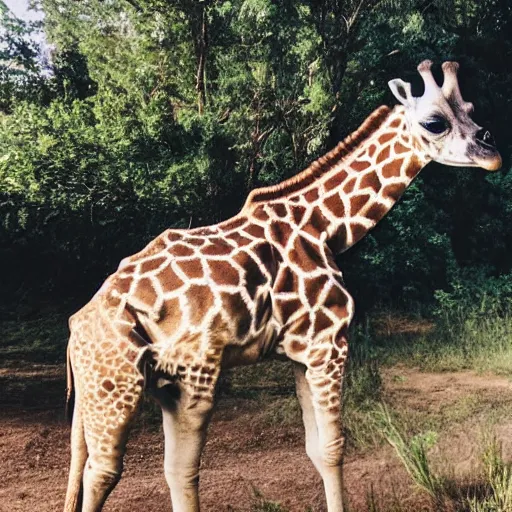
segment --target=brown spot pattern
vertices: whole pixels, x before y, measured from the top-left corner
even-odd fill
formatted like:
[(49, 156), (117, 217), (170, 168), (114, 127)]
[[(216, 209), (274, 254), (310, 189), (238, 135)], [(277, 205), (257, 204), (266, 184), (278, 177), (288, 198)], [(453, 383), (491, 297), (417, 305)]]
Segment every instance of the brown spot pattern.
[(335, 188), (338, 188), (346, 179), (348, 175), (346, 171), (342, 170), (338, 172), (333, 176), (326, 181), (324, 186), (326, 191), (329, 191)]
[(306, 336), (310, 327), (311, 323), (309, 316), (309, 314), (306, 314), (301, 316), (301, 317), (294, 321), (289, 330), (290, 334), (293, 334), (302, 336)]
[(227, 221), (223, 222), (219, 227), (221, 227), (223, 231), (228, 231), (236, 229), (242, 226), (247, 222), (247, 218), (243, 216), (239, 216), (241, 217), (236, 217)]
[(356, 224), (351, 224), (352, 239), (353, 239), (352, 243), (356, 243), (358, 241), (365, 235), (367, 231), (366, 227), (360, 224), (354, 223)]
[(111, 392), (115, 389), (115, 385), (114, 384), (111, 380), (107, 379), (104, 379), (102, 383), (102, 387), (109, 392)]
[(414, 178), (421, 168), (421, 166), (419, 162), (416, 158), (412, 158), (409, 164), (406, 169), (406, 175), (410, 178)]
[(327, 276), (320, 276), (313, 279), (305, 279), (305, 288), (306, 296), (310, 305), (316, 304), (319, 296), (322, 291), (328, 280)]
[(270, 226), (270, 233), (273, 240), (280, 245), (284, 247), (287, 243), (289, 238), (292, 233), (292, 228), (288, 223), (282, 222), (273, 222)]
[(269, 243), (261, 243), (252, 248), (252, 254), (258, 258), (261, 263), (265, 268), (270, 275), (274, 275), (275, 273), (277, 264), (276, 257), (280, 257), (276, 250), (275, 252)]
[(317, 200), (319, 196), (318, 191), (316, 188), (313, 188), (305, 193), (305, 196), (304, 196), (307, 202), (311, 203)]
[(328, 219), (319, 211), (313, 211), (310, 217), (307, 222), (303, 228), (304, 231), (310, 234), (315, 237), (319, 237), (320, 234), (325, 231), (329, 223)]
[(254, 211), (252, 215), (253, 215), (253, 217), (261, 221), (265, 221), (268, 220), (269, 216), (268, 215), (265, 211), (263, 207), (264, 206), (258, 206)]
[(324, 364), (325, 364), (328, 353), (328, 350), (325, 348), (315, 348), (311, 350), (310, 355), (310, 359), (309, 364), (314, 368), (320, 367)]
[(142, 262), (140, 269), (140, 272), (144, 274), (145, 273), (150, 272), (156, 270), (166, 261), (166, 257), (159, 256)]
[(379, 164), (381, 163), (390, 157), (390, 148), (391, 147), (387, 146), (378, 154), (376, 162)]
[(386, 133), (380, 136), (378, 140), (378, 141), (380, 144), (384, 144), (388, 142), (396, 136), (396, 134), (391, 132), (390, 133)]
[(294, 221), (297, 225), (301, 223), (302, 220), (306, 211), (306, 208), (301, 206), (293, 206), (292, 209), (292, 216)]
[(186, 257), (191, 256), (194, 254), (194, 250), (192, 248), (180, 243), (176, 243), (171, 247), (170, 251), (172, 255), (179, 257)]
[(296, 273), (292, 271), (289, 267), (281, 267), (281, 268), (275, 283), (275, 288), (276, 292), (290, 292), (298, 290), (298, 278)]
[(324, 306), (331, 311), (336, 313), (338, 317), (342, 318), (347, 315), (346, 307), (348, 302), (348, 297), (346, 293), (336, 286), (332, 286), (327, 295), (325, 299)]
[(285, 205), (281, 203), (276, 203), (278, 204), (273, 205), (273, 209), (277, 215), (278, 216), (282, 218), (286, 217), (287, 213), (287, 211)]
[(361, 189), (367, 188), (371, 188), (374, 192), (378, 192), (381, 187), (381, 183), (379, 178), (376, 172), (370, 172), (365, 174), (361, 180), (360, 185)]
[(233, 247), (221, 238), (217, 238), (209, 241), (213, 242), (212, 243), (204, 247), (201, 252), (205, 255), (210, 255), (214, 256), (219, 255), (229, 255), (233, 251)]
[(283, 323), (287, 323), (288, 320), (294, 313), (302, 308), (302, 304), (300, 300), (296, 299), (282, 299), (278, 301), (277, 306), (278, 311), (281, 313)]
[(337, 193), (327, 197), (324, 201), (325, 206), (337, 217), (343, 217), (345, 213), (345, 209), (344, 204), (339, 194)]
[(369, 168), (370, 167), (370, 163), (367, 161), (358, 161), (356, 160), (350, 164), (351, 168), (355, 170), (356, 171), (362, 171)]
[(159, 324), (159, 325), (163, 332), (167, 335), (171, 335), (175, 332), (182, 320), (182, 313), (180, 304), (178, 298), (172, 298), (165, 301), (163, 305), (163, 309), (162, 314), (163, 320)]
[(380, 203), (376, 202), (374, 202), (367, 210), (365, 214), (366, 217), (376, 222), (380, 221), (384, 216), (387, 212), (387, 207)]
[(245, 286), (251, 298), (255, 297), (258, 287), (266, 282), (266, 279), (259, 266), (255, 260), (246, 252), (242, 251), (234, 258), (239, 265), (243, 267), (245, 274), (244, 278), (245, 282)]
[(348, 182), (344, 185), (343, 190), (344, 192), (348, 194), (352, 193), (354, 189), (356, 181), (356, 178), (354, 177), (347, 181)]
[(238, 285), (240, 280), (240, 276), (238, 271), (227, 261), (221, 260), (212, 260), (208, 262), (211, 277), (217, 284), (224, 285)]
[(167, 291), (171, 291), (175, 290), (183, 285), (184, 281), (177, 275), (170, 265), (164, 267), (157, 275), (162, 287)]
[(308, 240), (297, 238), (294, 243), (293, 248), (289, 254), (290, 260), (306, 272), (313, 270), (323, 263), (322, 258), (318, 248), (312, 245)]
[(246, 336), (250, 328), (251, 320), (251, 316), (246, 304), (239, 293), (232, 294), (228, 293), (222, 293), (221, 296), (223, 307), (231, 318), (236, 318), (237, 322), (236, 329), (236, 335), (238, 339), (240, 339)]
[(248, 226), (244, 227), (244, 232), (245, 232), (252, 236), (256, 238), (264, 238), (265, 234), (265, 231), (263, 227), (256, 224), (249, 224)]
[(270, 317), (272, 309), (272, 303), (271, 298), (269, 293), (264, 296), (262, 295), (258, 297), (256, 304), (255, 321), (255, 328), (259, 329), (267, 322)]
[(198, 247), (199, 247), (203, 246), (206, 242), (206, 239), (193, 236), (195, 237), (188, 237), (184, 238), (184, 241), (191, 245)]
[(409, 152), (409, 149), (405, 146), (401, 144), (401, 143), (397, 141), (394, 146), (394, 150), (396, 155), (403, 153)]
[(398, 200), (401, 196), (405, 190), (406, 187), (404, 183), (394, 183), (396, 184), (391, 184), (385, 187), (383, 191), (383, 196), (392, 198), (394, 200)]
[(208, 286), (192, 285), (186, 292), (187, 299), (189, 303), (190, 320), (192, 324), (198, 325), (204, 320), (205, 311), (208, 311), (214, 305), (214, 296), (209, 287)]
[[(345, 224), (341, 224), (338, 229), (335, 237), (328, 241), (328, 245), (331, 251), (335, 254), (342, 252), (346, 248), (347, 244), (347, 228)], [(337, 267), (331, 265), (331, 268), (337, 269)]]
[(355, 215), (356, 214), (366, 205), (370, 198), (370, 194), (362, 194), (354, 196), (353, 196), (350, 201), (351, 207), (351, 215)]
[(192, 260), (178, 260), (177, 263), (181, 270), (185, 273), (188, 278), (199, 278), (203, 277), (203, 268), (200, 260), (194, 259)]
[(144, 278), (139, 280), (136, 286), (135, 293), (134, 292), (135, 297), (146, 304), (150, 306), (154, 304), (157, 298), (157, 294), (149, 278)]
[(303, 342), (301, 342), (297, 340), (292, 340), (290, 344), (290, 351), (293, 353), (297, 353), (302, 352), (307, 348), (307, 344)]
[(114, 281), (113, 285), (118, 292), (122, 294), (127, 293), (129, 290), (133, 281), (132, 275), (127, 277), (116, 277)]
[(226, 238), (233, 241), (238, 246), (244, 246), (248, 245), (254, 241), (250, 238), (242, 236), (239, 232), (234, 232), (227, 235), (226, 234)]
[(382, 172), (383, 178), (399, 177), (400, 175), (401, 168), (403, 161), (402, 159), (398, 159), (400, 160), (395, 160), (383, 166)]

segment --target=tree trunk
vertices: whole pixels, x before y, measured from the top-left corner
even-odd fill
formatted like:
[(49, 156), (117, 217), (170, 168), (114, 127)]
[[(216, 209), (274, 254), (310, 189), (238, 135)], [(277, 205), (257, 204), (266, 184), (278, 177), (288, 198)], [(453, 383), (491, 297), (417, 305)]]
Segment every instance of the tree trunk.
[(207, 34), (207, 9), (205, 3), (201, 3), (201, 17), (200, 28), (197, 42), (198, 64), (196, 79), (196, 88), (198, 100), (198, 111), (201, 116), (203, 114), (206, 103), (205, 78), (205, 71), (207, 51), (208, 47)]

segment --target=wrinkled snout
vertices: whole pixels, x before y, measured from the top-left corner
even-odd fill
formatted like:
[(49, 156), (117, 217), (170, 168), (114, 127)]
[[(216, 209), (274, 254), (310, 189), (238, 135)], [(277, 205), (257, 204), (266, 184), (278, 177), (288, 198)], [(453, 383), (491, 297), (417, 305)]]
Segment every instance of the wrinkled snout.
[(494, 140), (490, 132), (482, 128), (477, 131), (474, 138), (474, 142), (468, 145), (468, 156), (474, 161), (476, 165), (490, 171), (495, 171), (501, 168), (502, 163), (502, 159), (500, 154), (496, 148)]

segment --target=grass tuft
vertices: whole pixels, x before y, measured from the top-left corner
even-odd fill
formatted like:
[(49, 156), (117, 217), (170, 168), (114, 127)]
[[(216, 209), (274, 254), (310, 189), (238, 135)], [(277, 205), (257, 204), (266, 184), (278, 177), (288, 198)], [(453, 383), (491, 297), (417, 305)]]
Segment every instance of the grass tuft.
[(271, 501), (265, 498), (260, 490), (253, 486), (254, 501), (251, 507), (251, 512), (289, 512), (286, 508), (282, 507), (282, 505), (277, 502)]
[(484, 492), (470, 497), (467, 500), (469, 512), (512, 512), (512, 465), (504, 462), (502, 451), (502, 446), (494, 434), (488, 434), (484, 440), (484, 449), (482, 455), (482, 459), (484, 470), (485, 481)]
[(380, 441), (372, 423), (372, 417), (382, 397), (382, 380), (377, 356), (372, 341), (368, 325), (360, 329), (354, 329), (350, 337), (350, 353), (344, 379), (343, 402), (343, 422), (348, 449), (364, 450), (376, 446)]
[[(439, 511), (474, 512), (512, 512), (512, 464), (504, 462), (502, 451), (502, 446), (494, 433), (486, 433), (483, 437), (483, 446), (481, 460), (483, 471), (478, 474), (467, 475), (464, 481), (449, 479), (433, 472), (428, 456), (428, 451), (437, 441), (437, 436), (433, 431), (407, 438), (399, 427), (387, 408), (383, 404), (375, 415), (375, 424), (388, 443), (392, 446), (414, 484), (430, 496), (434, 510)], [(367, 512), (381, 512), (383, 509), (372, 488), (367, 497)]]
[(374, 416), (375, 421), (379, 430), (386, 440), (395, 450), (412, 480), (418, 487), (426, 492), (436, 502), (442, 503), (444, 496), (444, 481), (432, 471), (427, 454), (428, 450), (436, 444), (437, 440), (437, 433), (430, 431), (423, 434), (418, 434), (408, 439), (405, 437), (397, 426), (386, 406), (381, 405), (376, 412)]

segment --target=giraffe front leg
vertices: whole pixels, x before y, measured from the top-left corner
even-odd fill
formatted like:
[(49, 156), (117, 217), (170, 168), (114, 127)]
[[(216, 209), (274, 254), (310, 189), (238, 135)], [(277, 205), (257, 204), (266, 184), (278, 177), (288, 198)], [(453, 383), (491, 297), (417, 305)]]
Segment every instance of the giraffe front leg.
[(346, 320), (342, 321), (340, 330), (334, 326), (330, 332), (323, 333), (314, 341), (302, 364), (295, 363), (295, 373), (297, 393), (302, 410), (306, 436), (306, 451), (322, 478), (325, 490), (328, 512), (343, 512), (343, 494), (342, 465), (344, 441), (341, 419), (341, 396), (343, 372), (347, 353), (346, 330)]
[(169, 390), (161, 389), (157, 397), (162, 407), (165, 448), (164, 466), (165, 476), (170, 490), (173, 512), (199, 512), (199, 495), (198, 491), (200, 459), (213, 406), (213, 389), (206, 390), (177, 384), (169, 386)]
[(343, 512), (343, 487), (342, 466), (344, 439), (341, 421), (341, 391), (343, 371), (343, 366), (335, 361), (330, 361), (324, 369), (308, 369), (305, 374), (305, 380), (310, 390), (312, 406), (317, 430), (317, 447), (313, 452), (314, 460), (322, 478), (325, 490), (328, 512)]
[(313, 403), (311, 389), (305, 377), (306, 367), (302, 364), (293, 362), (296, 387), (296, 393), (301, 407), (305, 433), (305, 444), (306, 452), (316, 469), (321, 474), (322, 468), (321, 461), (319, 455), (318, 432)]

